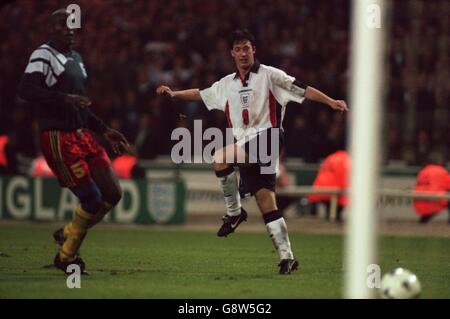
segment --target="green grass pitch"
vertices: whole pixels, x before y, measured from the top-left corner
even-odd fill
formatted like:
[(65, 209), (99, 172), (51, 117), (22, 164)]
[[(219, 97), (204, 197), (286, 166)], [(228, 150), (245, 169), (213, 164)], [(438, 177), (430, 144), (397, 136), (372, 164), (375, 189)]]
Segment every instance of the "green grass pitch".
[[(291, 233), (291, 243), (301, 268), (290, 276), (277, 275), (277, 256), (264, 229), (259, 233), (238, 232), (226, 238), (217, 238), (213, 232), (190, 231), (170, 228), (101, 226), (94, 230), (88, 235), (82, 250), (89, 274), (81, 278), (81, 289), (69, 289), (66, 285), (66, 276), (58, 270), (44, 267), (52, 262), (57, 249), (50, 237), (56, 225), (42, 224), (0, 224), (0, 298), (338, 298), (342, 297), (343, 273), (343, 237), (338, 235)], [(450, 238), (391, 237), (384, 237), (380, 244), (382, 270), (390, 270), (401, 265), (416, 273), (422, 284), (422, 298), (450, 298)]]

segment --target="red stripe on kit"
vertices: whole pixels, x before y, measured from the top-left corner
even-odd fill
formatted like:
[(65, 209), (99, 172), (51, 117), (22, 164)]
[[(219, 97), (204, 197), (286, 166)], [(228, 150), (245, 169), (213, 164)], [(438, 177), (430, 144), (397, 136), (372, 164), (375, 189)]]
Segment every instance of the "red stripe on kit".
[(276, 111), (276, 101), (271, 91), (269, 89), (269, 102), (270, 120), (273, 128), (277, 126)]
[(228, 101), (226, 102), (225, 111), (229, 127), (232, 128), (233, 126), (231, 120), (229, 109), (229, 105)]

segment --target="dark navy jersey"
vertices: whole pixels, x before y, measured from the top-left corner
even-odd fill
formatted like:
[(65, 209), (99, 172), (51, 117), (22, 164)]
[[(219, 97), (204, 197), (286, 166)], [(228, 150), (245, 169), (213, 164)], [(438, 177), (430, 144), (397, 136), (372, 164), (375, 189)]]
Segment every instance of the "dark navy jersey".
[(82, 59), (79, 53), (73, 50), (66, 53), (61, 53), (49, 44), (44, 44), (37, 48), (31, 55), (19, 88), (19, 95), (33, 105), (35, 115), (37, 119), (41, 131), (54, 130), (72, 131), (81, 128), (90, 128), (95, 131), (102, 132), (107, 128), (102, 121), (97, 118), (88, 108), (76, 109), (63, 103), (64, 95), (71, 94), (86, 96), (86, 82), (88, 76)]

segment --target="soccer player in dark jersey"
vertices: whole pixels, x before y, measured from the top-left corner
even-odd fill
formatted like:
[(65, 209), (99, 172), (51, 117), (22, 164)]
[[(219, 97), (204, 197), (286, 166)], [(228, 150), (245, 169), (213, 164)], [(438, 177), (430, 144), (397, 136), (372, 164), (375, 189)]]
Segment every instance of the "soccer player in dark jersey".
[(87, 74), (80, 54), (72, 49), (74, 42), (74, 30), (69, 28), (67, 24), (68, 13), (63, 8), (54, 12), (50, 18), (50, 42), (39, 47), (32, 53), (19, 87), (19, 96), (33, 105), (35, 115), (39, 125), (41, 148), (47, 162), (58, 179), (61, 186), (69, 188), (79, 200), (80, 204), (76, 209), (71, 222), (54, 233), (54, 237), (61, 247), (54, 259), (54, 265), (65, 272), (69, 264), (78, 264), (84, 273), (85, 265), (79, 254), (79, 249), (88, 230), (101, 220), (119, 201), (122, 195), (118, 180), (112, 169), (110, 160), (104, 148), (93, 138), (91, 131), (103, 136), (111, 145), (114, 152), (120, 153), (128, 149), (128, 143), (122, 134), (106, 126), (89, 108), (91, 103), (86, 94), (86, 86)]

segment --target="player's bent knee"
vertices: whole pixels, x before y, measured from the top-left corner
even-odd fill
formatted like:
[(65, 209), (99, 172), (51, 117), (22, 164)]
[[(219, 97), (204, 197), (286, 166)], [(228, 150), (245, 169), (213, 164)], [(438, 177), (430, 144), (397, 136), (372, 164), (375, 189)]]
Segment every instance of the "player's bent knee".
[(213, 156), (213, 162), (212, 164), (215, 171), (220, 171), (228, 168), (229, 165), (225, 163), (224, 158), (223, 160), (224, 154), (225, 153), (218, 151), (219, 152), (215, 152), (215, 153)]
[(101, 193), (98, 187), (93, 181), (88, 184), (71, 188), (71, 191), (76, 195), (80, 202), (82, 209), (91, 214), (95, 214), (102, 206), (103, 202)]
[(122, 197), (122, 190), (119, 188), (114, 188), (107, 194), (105, 194), (105, 196), (104, 200), (109, 204), (114, 207), (115, 206), (118, 204)]
[(276, 204), (270, 201), (266, 200), (262, 201), (258, 201), (258, 205), (260, 209), (261, 212), (264, 213), (272, 211), (277, 209), (277, 208)]

